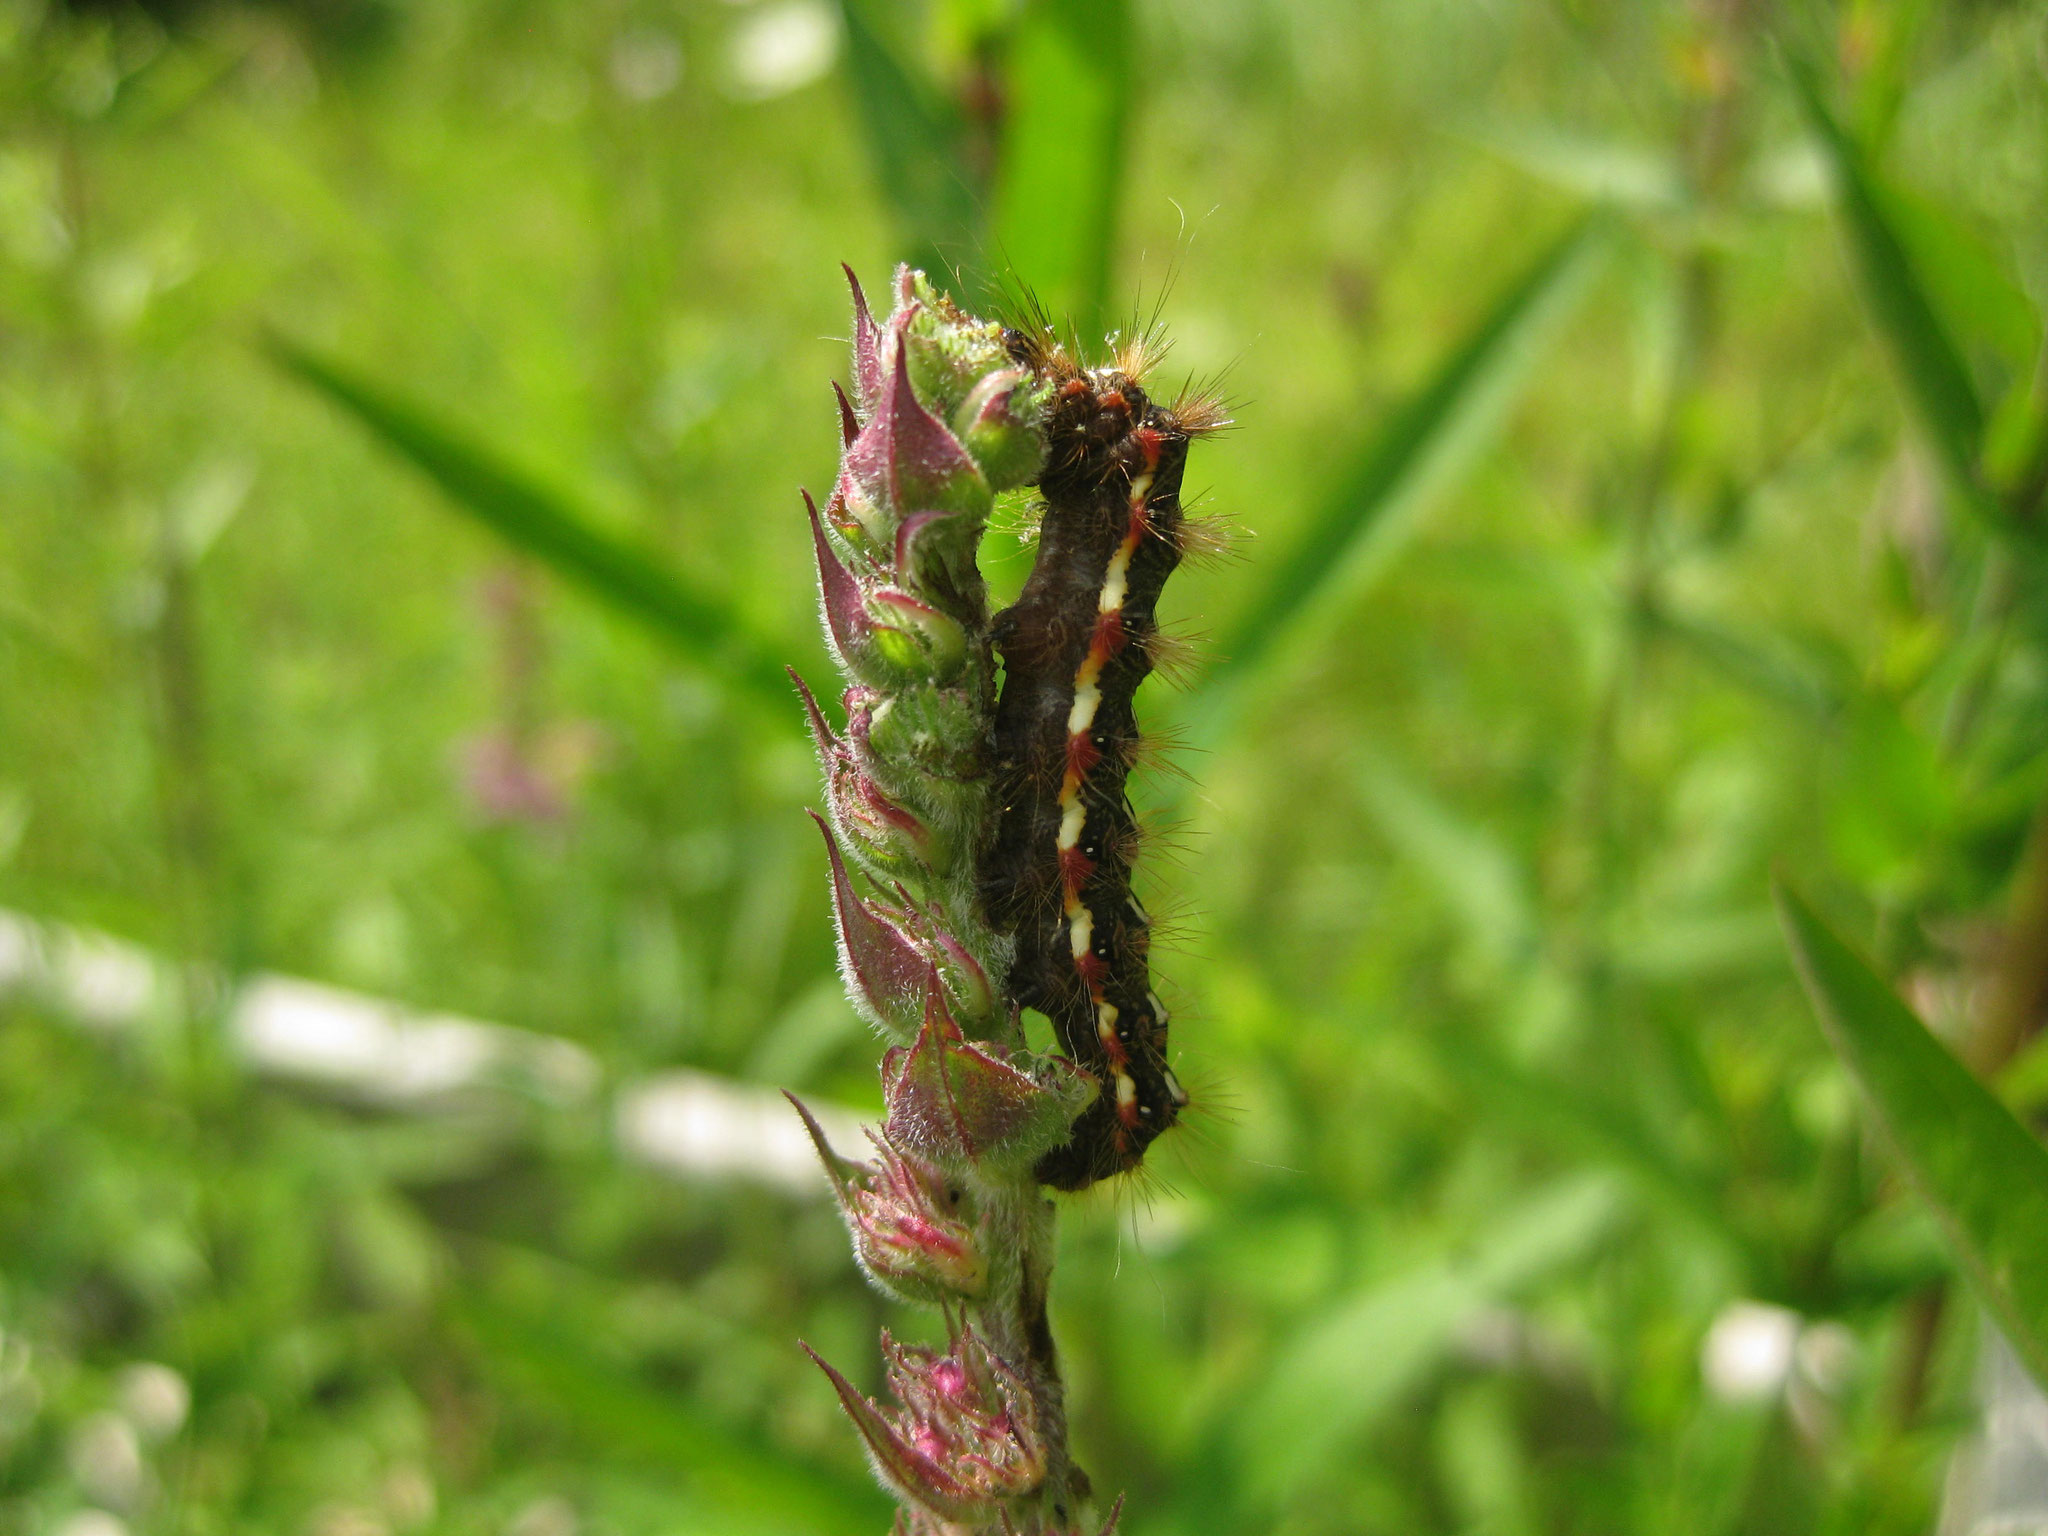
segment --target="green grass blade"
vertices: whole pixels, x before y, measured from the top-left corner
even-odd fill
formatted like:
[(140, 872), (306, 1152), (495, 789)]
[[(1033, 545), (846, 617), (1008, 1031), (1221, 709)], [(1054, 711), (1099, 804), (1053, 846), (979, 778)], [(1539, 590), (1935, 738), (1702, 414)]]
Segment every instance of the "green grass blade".
[(29, 652), (46, 661), (53, 661), (82, 677), (103, 678), (105, 674), (97, 663), (54, 634), (42, 617), (0, 595), (0, 656), (13, 649)]
[(1978, 468), (1986, 415), (1960, 351), (1913, 263), (1893, 212), (1893, 198), (1855, 141), (1826, 105), (1813, 64), (1789, 52), (1786, 61), (1800, 104), (1832, 173), (1840, 216), (1871, 319), (1891, 353), (1908, 403), (1928, 436), (1956, 493), (1982, 516), (2002, 521), (1983, 490)]
[(1512, 849), (1489, 829), (1459, 815), (1395, 759), (1362, 746), (1355, 753), (1361, 802), (1386, 840), (1424, 875), (1462, 928), (1467, 945), (1496, 968), (1532, 961), (1538, 945), (1538, 924), (1529, 874)]
[(1545, 1276), (1581, 1258), (1609, 1229), (1624, 1206), (1606, 1175), (1580, 1173), (1538, 1192), (1461, 1258), (1430, 1260), (1364, 1288), (1281, 1343), (1264, 1384), (1232, 1418), (1247, 1488), (1257, 1499), (1277, 1503), (1325, 1471), (1443, 1360), (1463, 1324), (1480, 1308), (1512, 1299)]
[(471, 1293), (459, 1302), (459, 1318), (480, 1344), (489, 1369), (513, 1385), (548, 1401), (590, 1444), (622, 1459), (659, 1467), (726, 1511), (748, 1517), (762, 1532), (821, 1533), (879, 1529), (890, 1504), (876, 1489), (830, 1475), (736, 1431), (673, 1394), (663, 1394), (591, 1353), (587, 1340), (562, 1324), (481, 1293)]
[(1514, 165), (1577, 198), (1662, 216), (1683, 207), (1688, 193), (1677, 153), (1664, 147), (1586, 135), (1549, 122), (1480, 116), (1465, 131), (1472, 141), (1495, 152)]
[(1821, 722), (1838, 717), (1848, 704), (1838, 680), (1827, 676), (1817, 658), (1801, 654), (1791, 637), (1773, 634), (1745, 635), (1704, 617), (1689, 616), (1666, 607), (1654, 607), (1647, 616), (1655, 631), (1680, 644), (1736, 684), (1799, 715)]
[(1626, 1177), (1649, 1205), (1686, 1224), (1708, 1241), (1746, 1287), (1765, 1285), (1776, 1269), (1769, 1255), (1731, 1220), (1719, 1179), (1684, 1162), (1660, 1141), (1642, 1116), (1554, 1075), (1538, 1077), (1513, 1065), (1487, 1042), (1468, 1036), (1436, 1055), (1444, 1071), (1481, 1102), (1488, 1117), (1513, 1125), (1576, 1158), (1603, 1163)]
[(1132, 25), (1126, 0), (1037, 0), (1020, 16), (1010, 40), (1005, 69), (1007, 108), (992, 219), (996, 251), (1053, 315), (1069, 320), (1082, 338), (1093, 339), (1101, 330), (1124, 169), (1124, 148), (1131, 87)]
[(979, 250), (980, 189), (965, 156), (965, 129), (957, 109), (899, 56), (886, 32), (877, 25), (870, 0), (841, 0), (849, 81), (874, 162), (877, 183), (890, 204), (908, 248), (907, 259), (936, 278), (970, 262)]
[(1916, 272), (1925, 278), (1931, 308), (1946, 324), (1962, 350), (1981, 345), (2021, 377), (2030, 372), (2039, 353), (2042, 326), (2031, 301), (1995, 251), (1984, 243), (1961, 216), (1919, 193), (1887, 183), (1881, 203)]
[(1219, 660), (1206, 676), (1206, 693), (1241, 684), (1266, 665), (1283, 638), (1359, 594), (1385, 571), (1415, 533), (1430, 503), (1494, 432), (1526, 377), (1542, 343), (1554, 332), (1587, 286), (1601, 242), (1599, 220), (1589, 217), (1550, 248), (1510, 288), (1429, 380), (1351, 460), (1336, 487), (1235, 629), (1219, 641)]
[(275, 337), (269, 347), (281, 365), (350, 413), (385, 445), (427, 474), (456, 505), (518, 548), (650, 628), (696, 660), (788, 713), (790, 690), (783, 668), (749, 637), (746, 627), (723, 601), (692, 588), (665, 569), (659, 557), (606, 533), (567, 499), (407, 401), (350, 370)]
[(2048, 1110), (2048, 1033), (2038, 1036), (2005, 1066), (2000, 1074), (1997, 1085), (2000, 1098), (2018, 1113), (2031, 1114)]
[(1910, 1180), (1937, 1217), (1949, 1252), (2036, 1379), (2048, 1384), (2048, 1151), (1925, 1027), (1870, 967), (1825, 925), (1798, 895), (1780, 883), (1776, 891), (1780, 919), (1797, 969), (1830, 1042), (1847, 1066)]

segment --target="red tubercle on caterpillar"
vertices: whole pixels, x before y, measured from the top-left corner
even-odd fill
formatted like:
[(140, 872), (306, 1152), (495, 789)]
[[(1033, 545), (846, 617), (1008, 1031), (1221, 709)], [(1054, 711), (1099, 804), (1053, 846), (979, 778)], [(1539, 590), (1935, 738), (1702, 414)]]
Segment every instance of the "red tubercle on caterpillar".
[(1095, 868), (1095, 862), (1078, 847), (1059, 850), (1058, 858), (1063, 898), (1068, 901), (1076, 899)]
[(1121, 608), (1099, 614), (1090, 644), (1090, 657), (1100, 662), (1106, 662), (1124, 648), (1128, 638)]
[(1090, 732), (1070, 732), (1067, 738), (1064, 768), (1065, 778), (1077, 784), (1083, 782), (1101, 759), (1103, 752)]
[(1128, 1066), (1130, 1054), (1119, 1031), (1113, 1026), (1105, 1028), (1101, 1023), (1101, 1006), (1098, 1001), (1098, 1019), (1097, 1038), (1105, 1058), (1111, 1067), (1121, 1070)]
[[(1116, 1105), (1116, 1112), (1122, 1128), (1127, 1133), (1137, 1131), (1142, 1119), (1142, 1108), (1135, 1095), (1125, 1099), (1120, 1093)], [(1128, 1157), (1131, 1150), (1129, 1139), (1127, 1135), (1118, 1140), (1118, 1150)], [(1131, 1079), (1128, 1072), (1115, 1074), (1120, 1089), (1122, 1082)]]

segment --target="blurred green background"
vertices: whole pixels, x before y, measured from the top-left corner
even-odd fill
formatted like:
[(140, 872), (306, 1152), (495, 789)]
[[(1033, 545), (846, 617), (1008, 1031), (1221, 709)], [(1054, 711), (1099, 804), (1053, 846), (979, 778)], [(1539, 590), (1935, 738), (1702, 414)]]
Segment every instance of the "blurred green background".
[[(1815, 1025), (1769, 909), (1773, 866), (1807, 892), (2023, 1115), (2048, 1106), (2040, 1026), (2048, 896), (2048, 594), (2039, 542), (2048, 469), (2048, 5), (1997, 0), (1369, 0), (720, 0), (328, 0), (158, 5), (0, 2), (0, 1532), (333, 1535), (881, 1531), (889, 1516), (798, 1335), (873, 1387), (877, 1325), (923, 1331), (866, 1292), (769, 1088), (872, 1111), (876, 1047), (839, 995), (812, 804), (817, 780), (782, 661), (826, 684), (797, 488), (830, 486), (850, 262), (878, 293), (900, 257), (954, 272), (971, 301), (1012, 272), (1093, 335), (1155, 307), (1176, 344), (1163, 374), (1226, 372), (1239, 429), (1196, 450), (1190, 479), (1245, 536), (1234, 559), (1175, 578), (1165, 609), (1209, 641), (1190, 687), (1147, 691), (1193, 785), (1155, 774), (1146, 794), (1171, 835), (1140, 888), (1181, 923), (1161, 970), (1180, 1068), (1207, 1112), (1153, 1155), (1160, 1181), (1067, 1203), (1054, 1305), (1083, 1462), (1152, 1534), (1919, 1532), (2043, 1512), (1975, 1441), (1986, 1390), (2023, 1403), (1940, 1245)], [(1022, 580), (1018, 506), (991, 544), (997, 586)]]

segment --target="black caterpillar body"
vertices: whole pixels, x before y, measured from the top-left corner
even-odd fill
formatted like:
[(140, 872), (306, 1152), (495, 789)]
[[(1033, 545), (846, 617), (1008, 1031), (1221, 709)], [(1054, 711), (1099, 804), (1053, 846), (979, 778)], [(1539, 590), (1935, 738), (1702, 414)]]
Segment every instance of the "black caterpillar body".
[(1074, 1123), (1071, 1138), (1036, 1164), (1039, 1181), (1063, 1190), (1079, 1189), (1139, 1166), (1150, 1142), (1173, 1125), (1190, 1100), (1167, 1063), (1168, 1017), (1149, 981), (1150, 920), (1130, 889), (1137, 830), (1124, 787), (1139, 746), (1132, 696), (1153, 667), (1158, 642), (1155, 603), (1183, 553), (1182, 475), (1190, 441), (1222, 424), (1219, 408), (1205, 398), (1168, 407), (1150, 399), (1138, 379), (1143, 360), (1130, 353), (1113, 368), (1083, 371), (1060, 348), (1013, 330), (1010, 349), (1057, 386), (1047, 425), (1048, 457), (1038, 483), (1044, 507), (1035, 566), (1017, 602), (996, 616), (992, 635), (1005, 671), (995, 721), (994, 761), (1001, 806), (996, 835), (983, 856), (979, 884), (991, 918), (1017, 938), (1007, 991), (1019, 1004), (1047, 1014), (1066, 1053), (1098, 1079), (1101, 1092)]

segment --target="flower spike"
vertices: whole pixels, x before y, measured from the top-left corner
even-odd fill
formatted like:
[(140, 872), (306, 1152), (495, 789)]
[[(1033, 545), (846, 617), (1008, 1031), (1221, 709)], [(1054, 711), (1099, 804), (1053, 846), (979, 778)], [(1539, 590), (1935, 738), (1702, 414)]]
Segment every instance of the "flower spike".
[[(976, 555), (998, 492), (1035, 484), (1052, 507), (1055, 478), (1080, 463), (1071, 444), (1087, 439), (1107, 535), (1155, 528), (1155, 468), (1177, 487), (1157, 415), (1134, 417), (1146, 397), (1075, 365), (1056, 344), (968, 315), (917, 271), (897, 268), (879, 321), (852, 271), (852, 380), (833, 390), (844, 451), (823, 512), (807, 496), (824, 632), (844, 679), (842, 727), (792, 672), (824, 780), (827, 818), (820, 815), (841, 969), (855, 1009), (891, 1039), (882, 1061), (884, 1115), (863, 1161), (836, 1152), (813, 1116), (792, 1097), (822, 1164), (862, 1271), (888, 1297), (941, 1311), (946, 1343), (926, 1349), (881, 1339), (891, 1401), (870, 1400), (815, 1354), (882, 1483), (899, 1497), (898, 1536), (1114, 1536), (1120, 1502), (1104, 1523), (1066, 1446), (1066, 1406), (1045, 1314), (1055, 1232), (1041, 1179), (1076, 1162), (1068, 1149), (1154, 1107), (1131, 1096), (1141, 1048), (1165, 1033), (1157, 1002), (1098, 1010), (1100, 1035), (1058, 1034), (1076, 1061), (1033, 1053), (1024, 1037), (1022, 976), (1037, 962), (1017, 913), (1003, 907), (988, 865), (1019, 808), (1075, 759), (1064, 736), (1040, 775), (999, 733), (1019, 668), (1016, 623), (992, 618)], [(1042, 652), (1097, 633), (1097, 595), (1160, 579), (1157, 540), (1126, 550), (1123, 585), (1090, 587), (1084, 608), (1041, 623)], [(1098, 949), (1075, 951), (1097, 969), (1144, 940), (1142, 913), (1102, 910)], [(1088, 737), (1084, 778), (1123, 756)], [(1107, 1051), (1131, 1068), (1113, 1074), (1096, 1058)], [(1076, 864), (1068, 883), (1079, 891), (1094, 875)], [(1048, 460), (1058, 410), (1060, 455)]]

